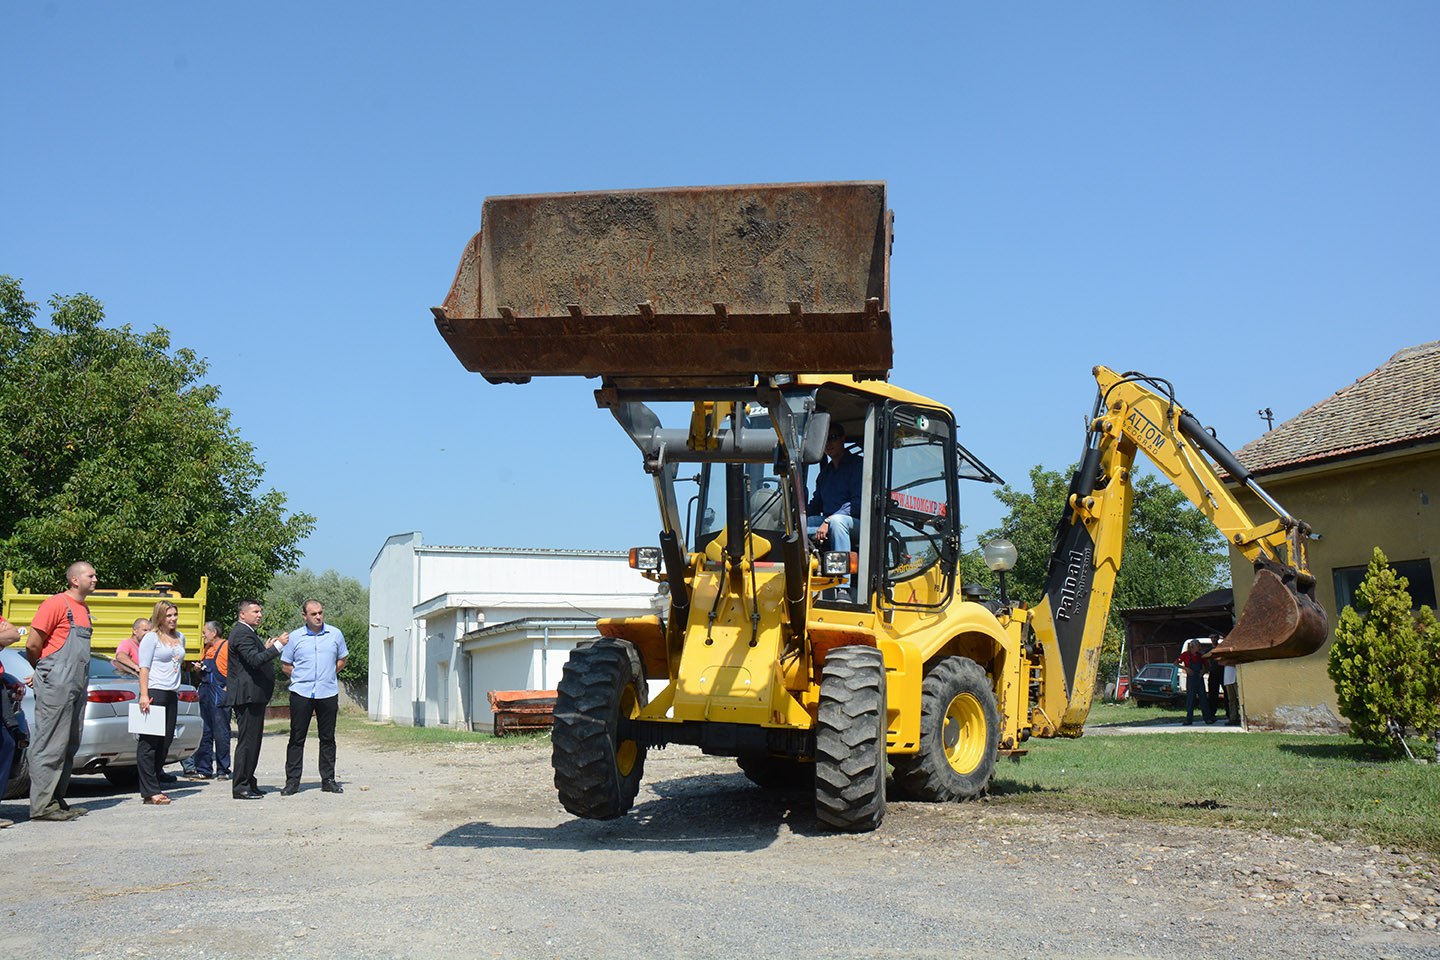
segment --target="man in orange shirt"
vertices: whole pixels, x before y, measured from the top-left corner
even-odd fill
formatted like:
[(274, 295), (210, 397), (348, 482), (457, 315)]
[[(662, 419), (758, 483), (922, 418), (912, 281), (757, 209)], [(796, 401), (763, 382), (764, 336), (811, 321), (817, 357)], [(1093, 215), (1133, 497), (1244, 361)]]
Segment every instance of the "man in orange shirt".
[(91, 564), (79, 560), (67, 568), (68, 589), (43, 601), (33, 619), (25, 653), (35, 668), (33, 679), (35, 723), (29, 755), (31, 782), (31, 819), (39, 821), (69, 821), (86, 814), (85, 808), (67, 805), (65, 798), (83, 726), (87, 694), (92, 620), (85, 598), (96, 589), (98, 575)]

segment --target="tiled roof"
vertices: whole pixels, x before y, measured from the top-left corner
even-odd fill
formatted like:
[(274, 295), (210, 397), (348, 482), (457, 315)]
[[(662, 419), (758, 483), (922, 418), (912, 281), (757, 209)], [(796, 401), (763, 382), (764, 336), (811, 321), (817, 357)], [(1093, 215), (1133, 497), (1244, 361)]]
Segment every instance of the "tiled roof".
[(1401, 350), (1383, 365), (1236, 451), (1237, 458), (1253, 472), (1260, 473), (1348, 458), (1432, 442), (1440, 442), (1440, 339)]

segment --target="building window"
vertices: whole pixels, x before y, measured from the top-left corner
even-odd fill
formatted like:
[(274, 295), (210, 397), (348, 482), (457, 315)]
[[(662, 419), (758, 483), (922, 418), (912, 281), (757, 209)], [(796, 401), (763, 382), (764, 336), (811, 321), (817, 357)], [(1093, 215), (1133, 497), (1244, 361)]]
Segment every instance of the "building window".
[[(1408, 590), (1415, 610), (1424, 605), (1436, 609), (1436, 590), (1429, 558), (1405, 561), (1391, 561), (1390, 565), (1398, 575), (1409, 580)], [(1368, 565), (1336, 568), (1332, 571), (1337, 607), (1337, 611), (1354, 604), (1356, 592), (1367, 572)]]

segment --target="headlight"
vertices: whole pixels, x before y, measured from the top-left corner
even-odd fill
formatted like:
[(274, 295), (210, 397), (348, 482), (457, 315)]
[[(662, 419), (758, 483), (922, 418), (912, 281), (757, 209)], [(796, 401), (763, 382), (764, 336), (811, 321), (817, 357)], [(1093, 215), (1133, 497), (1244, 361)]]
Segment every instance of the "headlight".
[(659, 570), (661, 563), (661, 553), (659, 547), (637, 547), (629, 549), (629, 567), (644, 572), (653, 572)]
[(826, 551), (821, 554), (821, 575), (830, 577), (846, 576), (855, 572), (857, 564), (858, 555), (850, 552)]

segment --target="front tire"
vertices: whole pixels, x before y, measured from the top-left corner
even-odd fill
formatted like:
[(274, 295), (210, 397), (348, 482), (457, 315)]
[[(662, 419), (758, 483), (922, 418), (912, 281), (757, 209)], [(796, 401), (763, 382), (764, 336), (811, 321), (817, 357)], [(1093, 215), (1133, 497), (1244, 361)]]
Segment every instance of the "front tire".
[(881, 824), (885, 813), (887, 703), (885, 670), (882, 653), (874, 647), (850, 646), (831, 649), (824, 662), (816, 730), (815, 795), (817, 818), (823, 823), (840, 831), (859, 832), (873, 830)]
[(896, 780), (906, 794), (920, 800), (936, 802), (973, 799), (983, 794), (993, 773), (998, 744), (999, 721), (993, 691), (982, 668), (971, 659), (957, 656), (939, 660), (922, 682), (920, 743), (918, 753), (894, 757)]
[(552, 735), (554, 780), (562, 804), (571, 814), (588, 819), (613, 819), (627, 813), (634, 801), (643, 773), (646, 748), (634, 740), (619, 738), (619, 723), (622, 718), (634, 719), (648, 700), (640, 656), (631, 642), (614, 639), (601, 639), (572, 651), (558, 686)]

